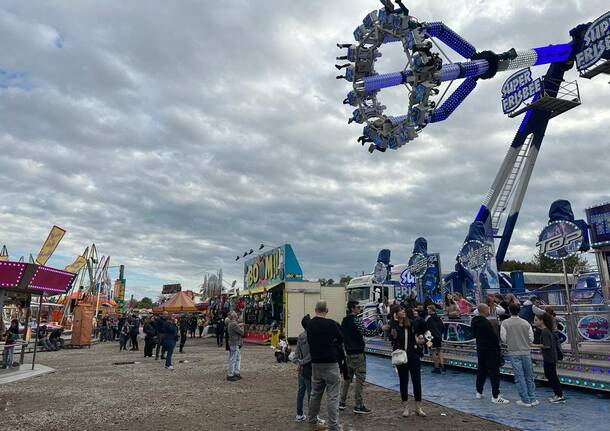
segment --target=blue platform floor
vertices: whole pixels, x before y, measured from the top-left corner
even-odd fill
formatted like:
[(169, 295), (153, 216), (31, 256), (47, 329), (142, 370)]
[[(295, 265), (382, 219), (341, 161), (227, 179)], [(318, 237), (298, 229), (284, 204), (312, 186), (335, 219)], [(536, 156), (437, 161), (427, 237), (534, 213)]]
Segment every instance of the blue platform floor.
[[(536, 392), (541, 405), (533, 408), (526, 408), (516, 405), (515, 401), (519, 399), (515, 384), (510, 380), (502, 379), (500, 389), (503, 397), (509, 399), (512, 403), (505, 405), (497, 405), (490, 403), (491, 388), (488, 380), (484, 392), (485, 400), (475, 400), (475, 374), (464, 370), (449, 370), (442, 375), (431, 374), (431, 366), (423, 365), (422, 372), (423, 398), (440, 405), (520, 429), (536, 431), (558, 431), (580, 429), (588, 431), (610, 431), (610, 399), (605, 395), (569, 389), (564, 390), (567, 400), (566, 404), (550, 404), (547, 399), (553, 395), (551, 388), (539, 385)], [(395, 391), (399, 391), (398, 376), (388, 357), (367, 355), (367, 382)]]

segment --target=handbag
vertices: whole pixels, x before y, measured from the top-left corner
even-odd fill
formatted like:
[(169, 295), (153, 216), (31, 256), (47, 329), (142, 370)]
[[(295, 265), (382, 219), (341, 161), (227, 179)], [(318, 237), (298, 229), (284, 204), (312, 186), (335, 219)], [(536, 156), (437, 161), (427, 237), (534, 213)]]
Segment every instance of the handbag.
[[(397, 349), (392, 352), (391, 357), (391, 361), (394, 366), (400, 365), (404, 365), (408, 363), (408, 356), (406, 351), (401, 349)], [(407, 345), (408, 341), (408, 333), (406, 327), (405, 329), (405, 346)]]
[(408, 359), (407, 352), (401, 349), (397, 349), (392, 352), (391, 357), (391, 361), (394, 366), (400, 365), (404, 365), (408, 363)]

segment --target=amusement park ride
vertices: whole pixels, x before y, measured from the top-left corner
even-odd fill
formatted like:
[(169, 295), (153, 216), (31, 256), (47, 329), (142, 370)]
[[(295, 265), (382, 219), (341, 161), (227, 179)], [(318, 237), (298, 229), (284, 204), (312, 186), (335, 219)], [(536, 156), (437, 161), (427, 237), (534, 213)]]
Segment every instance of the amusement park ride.
[[(493, 78), (500, 72), (516, 70), (502, 86), (502, 105), (504, 113), (512, 117), (525, 114), (496, 176), (477, 213), (473, 224), (481, 227), (494, 257), (489, 264), (493, 273), (503, 263), (549, 121), (581, 104), (577, 81), (566, 82), (563, 75), (575, 66), (582, 78), (590, 79), (602, 74), (610, 75), (610, 11), (593, 22), (579, 25), (569, 32), (570, 42), (522, 50), (511, 49), (505, 52), (480, 51), (442, 22), (419, 22), (400, 1), (381, 0), (383, 8), (370, 12), (353, 32), (356, 43), (337, 45), (348, 52), (336, 59), (350, 62), (336, 67), (346, 73), (339, 77), (352, 83), (353, 88), (342, 103), (356, 107), (349, 121), (365, 125), (358, 140), (362, 145), (369, 144), (369, 152), (395, 150), (416, 138), (428, 125), (446, 120), (468, 97), (479, 81)], [(558, 368), (561, 380), (565, 384), (610, 391), (610, 339), (607, 326), (610, 315), (610, 280), (604, 279), (604, 304), (590, 304), (581, 309), (570, 307), (570, 295), (564, 305), (555, 306), (560, 320), (565, 319), (566, 332), (565, 357)], [(446, 340), (446, 356), (450, 365), (467, 368), (476, 368), (476, 352), (467, 321), (447, 325), (464, 333), (458, 338)], [(379, 74), (375, 71), (375, 63), (382, 54), (379, 49), (387, 43), (401, 43), (407, 60), (405, 68), (398, 72)], [(388, 115), (378, 99), (381, 89), (403, 85), (408, 93), (408, 109), (404, 115)], [(587, 313), (604, 317), (606, 336), (602, 339), (576, 338), (575, 318)], [(366, 345), (370, 352), (388, 354), (388, 345), (379, 337), (372, 337)], [(466, 61), (451, 62), (436, 41), (441, 42)], [(533, 79), (530, 67), (548, 65), (547, 73), (539, 79)], [(459, 86), (445, 99), (453, 81), (461, 81)], [(536, 378), (544, 380), (541, 366), (536, 366)], [(494, 254), (493, 239), (499, 239), (498, 247)], [(501, 372), (511, 374), (510, 367), (505, 367)], [(442, 94), (440, 86), (450, 82)], [(503, 221), (503, 215), (508, 208), (508, 217)]]

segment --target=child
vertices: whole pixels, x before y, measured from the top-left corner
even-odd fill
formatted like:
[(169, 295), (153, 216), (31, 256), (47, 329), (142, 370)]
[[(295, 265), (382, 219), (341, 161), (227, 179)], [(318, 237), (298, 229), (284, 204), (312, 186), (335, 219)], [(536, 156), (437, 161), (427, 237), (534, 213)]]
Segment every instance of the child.
[(292, 359), (293, 362), (299, 365), (298, 387), (296, 409), (296, 422), (303, 422), (307, 419), (303, 411), (303, 407), (305, 395), (307, 395), (308, 404), (310, 398), (311, 388), (312, 370), (311, 357), (307, 337), (306, 329), (310, 319), (309, 313), (302, 319), (301, 323), (304, 330), (298, 337), (296, 349)]
[(275, 356), (278, 362), (287, 362), (290, 353), (290, 349), (287, 342), (284, 334), (280, 334), (278, 343), (275, 349)]
[(11, 325), (5, 334), (6, 336), (5, 344), (3, 354), (3, 368), (12, 368), (14, 360), (13, 358), (14, 354), (14, 350), (16, 342), (19, 338), (19, 323), (17, 319), (14, 319), (11, 321)]

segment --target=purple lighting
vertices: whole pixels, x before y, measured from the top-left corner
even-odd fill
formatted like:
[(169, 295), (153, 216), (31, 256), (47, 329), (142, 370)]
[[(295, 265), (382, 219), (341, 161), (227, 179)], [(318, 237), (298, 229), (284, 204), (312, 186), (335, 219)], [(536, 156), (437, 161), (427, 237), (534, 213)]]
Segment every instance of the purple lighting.
[(2, 261), (0, 263), (0, 288), (7, 288), (16, 287), (22, 279), (24, 270), (26, 265), (25, 263)]
[(65, 293), (70, 286), (73, 280), (76, 276), (76, 274), (71, 273), (43, 266), (39, 266), (34, 274), (29, 284), (29, 288), (32, 289), (47, 292)]

